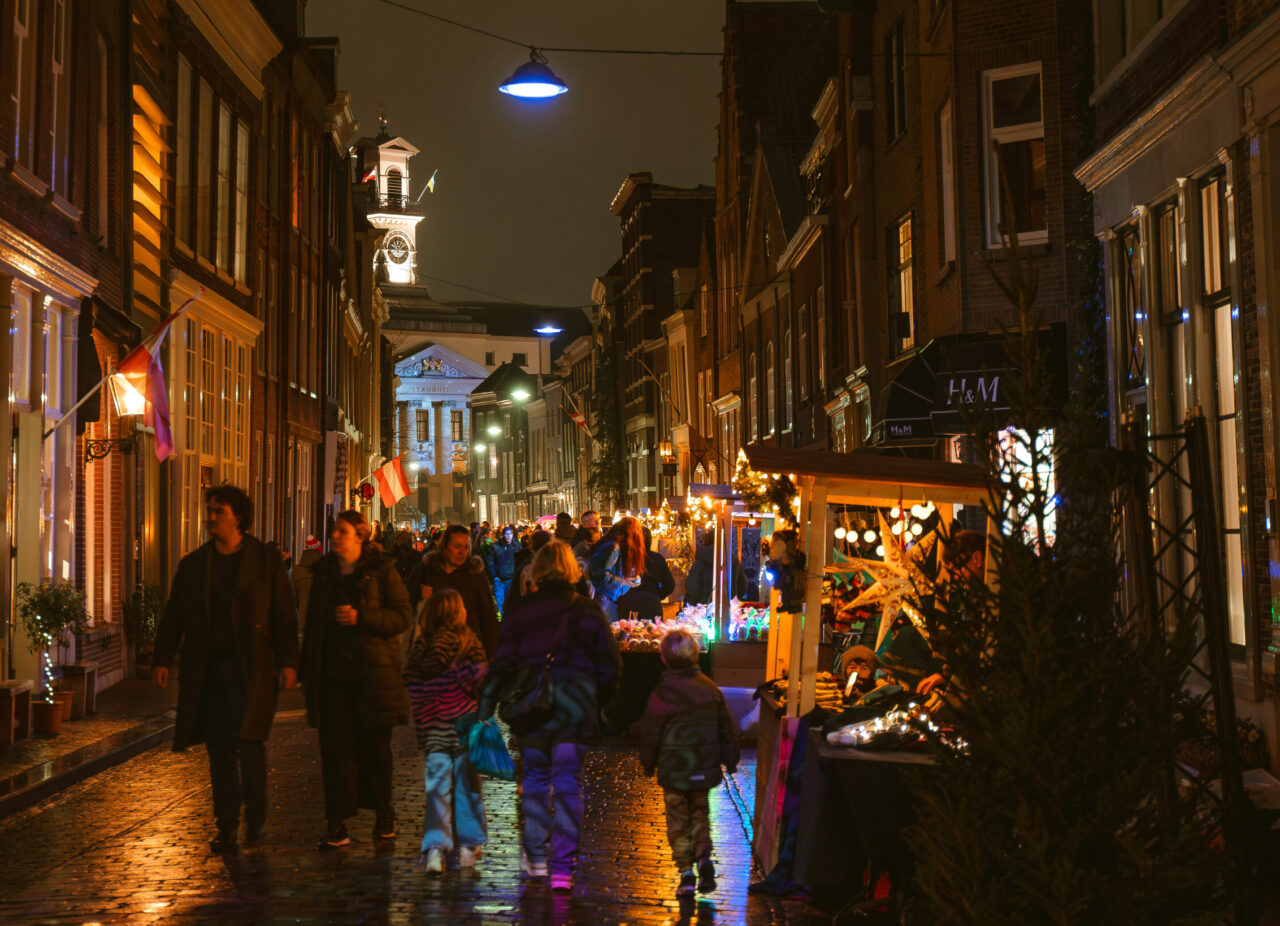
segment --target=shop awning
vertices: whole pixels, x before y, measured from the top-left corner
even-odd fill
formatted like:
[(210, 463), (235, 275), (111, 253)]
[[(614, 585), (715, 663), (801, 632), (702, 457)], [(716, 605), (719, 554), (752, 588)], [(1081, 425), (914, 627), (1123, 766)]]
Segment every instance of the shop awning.
[(914, 459), (857, 451), (850, 453), (806, 452), (750, 445), (745, 450), (750, 467), (758, 472), (783, 473), (825, 481), (829, 504), (880, 506), (896, 504), (899, 499), (919, 500), (925, 498), (953, 504), (980, 505), (987, 499), (987, 474), (983, 467), (977, 465)]
[[(1008, 411), (1007, 389), (1001, 387), (1011, 371), (1003, 332), (970, 333), (933, 339), (895, 369), (890, 369), (891, 378), (877, 399), (870, 443), (877, 446), (914, 446), (929, 444), (941, 436), (966, 433), (965, 408), (997, 413)], [(1060, 323), (1037, 329), (1035, 335), (1051, 381), (1047, 399), (1052, 407), (1061, 407), (1067, 398), (1066, 326)]]

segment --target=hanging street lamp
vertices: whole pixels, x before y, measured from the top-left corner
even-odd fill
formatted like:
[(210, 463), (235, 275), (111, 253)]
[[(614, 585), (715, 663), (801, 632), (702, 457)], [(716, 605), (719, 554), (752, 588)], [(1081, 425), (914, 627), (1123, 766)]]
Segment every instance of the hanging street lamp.
[(530, 47), (530, 61), (517, 68), (510, 77), (499, 86), (499, 90), (508, 95), (524, 99), (545, 99), (555, 97), (568, 92), (568, 87), (550, 68), (546, 58), (536, 48)]

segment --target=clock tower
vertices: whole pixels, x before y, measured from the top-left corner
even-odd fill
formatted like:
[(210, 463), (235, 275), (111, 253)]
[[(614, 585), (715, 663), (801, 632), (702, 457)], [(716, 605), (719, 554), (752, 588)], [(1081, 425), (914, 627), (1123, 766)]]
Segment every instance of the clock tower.
[(408, 161), (420, 151), (403, 138), (389, 136), (385, 115), (379, 115), (380, 131), (375, 138), (362, 138), (355, 144), (354, 155), (357, 159), (357, 178), (363, 185), (366, 192), (366, 217), (371, 226), (384, 232), (381, 243), (374, 256), (375, 277), (380, 281), (401, 284), (417, 284), (416, 228), (424, 218), (422, 206), (417, 202), (421, 189), (412, 197)]

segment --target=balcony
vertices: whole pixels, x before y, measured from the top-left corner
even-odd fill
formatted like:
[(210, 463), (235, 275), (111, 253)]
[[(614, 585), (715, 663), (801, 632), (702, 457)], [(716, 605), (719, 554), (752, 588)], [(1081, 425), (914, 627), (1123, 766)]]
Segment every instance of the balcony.
[(369, 213), (394, 214), (416, 216), (424, 215), (424, 208), (420, 203), (412, 202), (408, 196), (399, 196), (394, 195), (383, 197), (371, 197), (369, 204)]

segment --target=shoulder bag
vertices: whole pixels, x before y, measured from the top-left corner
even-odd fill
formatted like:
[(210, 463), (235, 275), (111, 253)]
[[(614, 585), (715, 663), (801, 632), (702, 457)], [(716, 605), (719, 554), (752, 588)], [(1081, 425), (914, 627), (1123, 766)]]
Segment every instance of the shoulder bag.
[(564, 619), (550, 646), (544, 662), (540, 667), (531, 667), (522, 672), (499, 708), (499, 715), (514, 735), (521, 736), (538, 729), (551, 720), (555, 712), (555, 687), (551, 671), (557, 649), (573, 616), (571, 611)]

